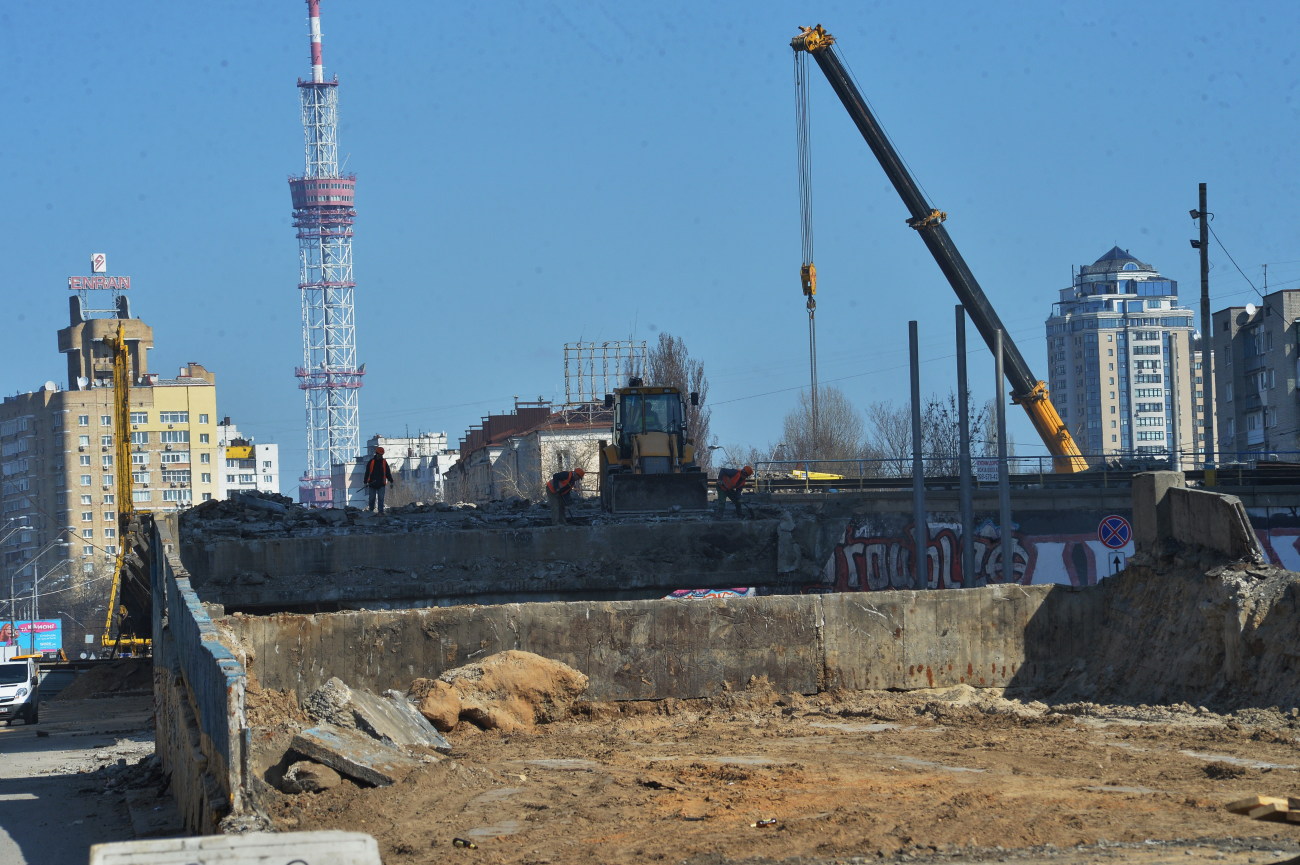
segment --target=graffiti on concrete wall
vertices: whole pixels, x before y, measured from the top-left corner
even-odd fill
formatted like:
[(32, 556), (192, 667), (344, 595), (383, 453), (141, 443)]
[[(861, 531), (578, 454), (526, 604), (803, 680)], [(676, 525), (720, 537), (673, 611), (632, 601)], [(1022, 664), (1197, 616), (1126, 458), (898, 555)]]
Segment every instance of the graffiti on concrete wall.
[[(1132, 550), (1132, 541), (1114, 550), (1099, 539), (1098, 526), (1109, 515), (1078, 512), (1069, 515), (1029, 513), (1024, 524), (1012, 524), (1012, 581), (1019, 584), (1052, 583), (1085, 586), (1121, 570)], [(823, 568), (823, 588), (832, 591), (872, 591), (916, 588), (914, 577), (915, 545), (911, 522), (894, 515), (875, 515), (850, 521)], [(924, 555), (924, 570), (927, 588), (951, 588), (1004, 582), (1001, 534), (996, 523), (988, 518), (976, 521), (974, 532), (974, 572), (969, 575), (963, 573), (960, 523), (950, 515), (935, 513), (928, 519)]]

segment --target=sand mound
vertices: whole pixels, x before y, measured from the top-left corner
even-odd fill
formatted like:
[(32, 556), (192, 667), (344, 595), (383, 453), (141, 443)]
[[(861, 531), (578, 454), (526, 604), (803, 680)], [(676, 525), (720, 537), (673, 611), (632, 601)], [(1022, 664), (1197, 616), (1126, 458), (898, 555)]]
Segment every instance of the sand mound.
[(446, 731), (463, 721), (484, 729), (515, 730), (526, 729), (567, 716), (573, 703), (587, 688), (588, 676), (562, 663), (529, 652), (510, 650), (490, 656), (484, 660), (445, 672), (435, 680), (417, 678), (410, 688), (411, 696), (419, 700), (420, 712), (440, 730)]

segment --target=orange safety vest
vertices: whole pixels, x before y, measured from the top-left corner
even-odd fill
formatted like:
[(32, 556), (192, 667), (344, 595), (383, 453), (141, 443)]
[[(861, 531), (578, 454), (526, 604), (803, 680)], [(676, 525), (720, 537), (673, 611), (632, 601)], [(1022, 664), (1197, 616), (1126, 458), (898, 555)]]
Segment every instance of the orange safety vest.
[(573, 471), (555, 473), (546, 486), (548, 491), (557, 495), (566, 496), (571, 492), (578, 479)]
[(722, 468), (719, 473), (718, 482), (720, 488), (728, 492), (742, 489), (748, 477), (741, 470), (726, 468)]

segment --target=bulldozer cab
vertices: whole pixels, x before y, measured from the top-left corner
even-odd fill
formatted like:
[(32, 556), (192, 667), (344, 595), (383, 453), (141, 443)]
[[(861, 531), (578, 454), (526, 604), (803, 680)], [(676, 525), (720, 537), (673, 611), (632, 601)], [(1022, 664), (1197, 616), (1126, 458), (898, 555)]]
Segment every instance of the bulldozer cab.
[(615, 430), (620, 459), (630, 459), (633, 454), (634, 439), (648, 433), (658, 433), (680, 438), (684, 435), (684, 421), (680, 394), (675, 389), (656, 393), (638, 391), (621, 394), (615, 408)]

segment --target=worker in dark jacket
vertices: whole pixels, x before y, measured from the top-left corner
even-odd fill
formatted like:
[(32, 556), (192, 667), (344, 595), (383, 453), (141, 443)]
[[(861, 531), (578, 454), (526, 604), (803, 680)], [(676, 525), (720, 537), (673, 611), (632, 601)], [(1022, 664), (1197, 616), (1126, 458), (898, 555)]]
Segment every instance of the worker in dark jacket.
[(550, 504), (553, 525), (567, 525), (565, 509), (570, 496), (573, 491), (581, 482), (586, 472), (581, 468), (576, 468), (570, 471), (556, 473), (546, 485), (548, 500)]
[(391, 470), (383, 455), (385, 451), (383, 447), (376, 447), (374, 454), (366, 466), (363, 482), (368, 492), (368, 504), (367, 511), (374, 511), (377, 503), (379, 513), (384, 514), (386, 488), (394, 482)]
[(724, 516), (726, 500), (730, 499), (734, 504), (737, 517), (742, 515), (740, 500), (742, 491), (749, 477), (753, 474), (752, 466), (746, 465), (739, 470), (727, 467), (721, 468), (716, 482), (717, 496), (717, 510), (718, 516)]

